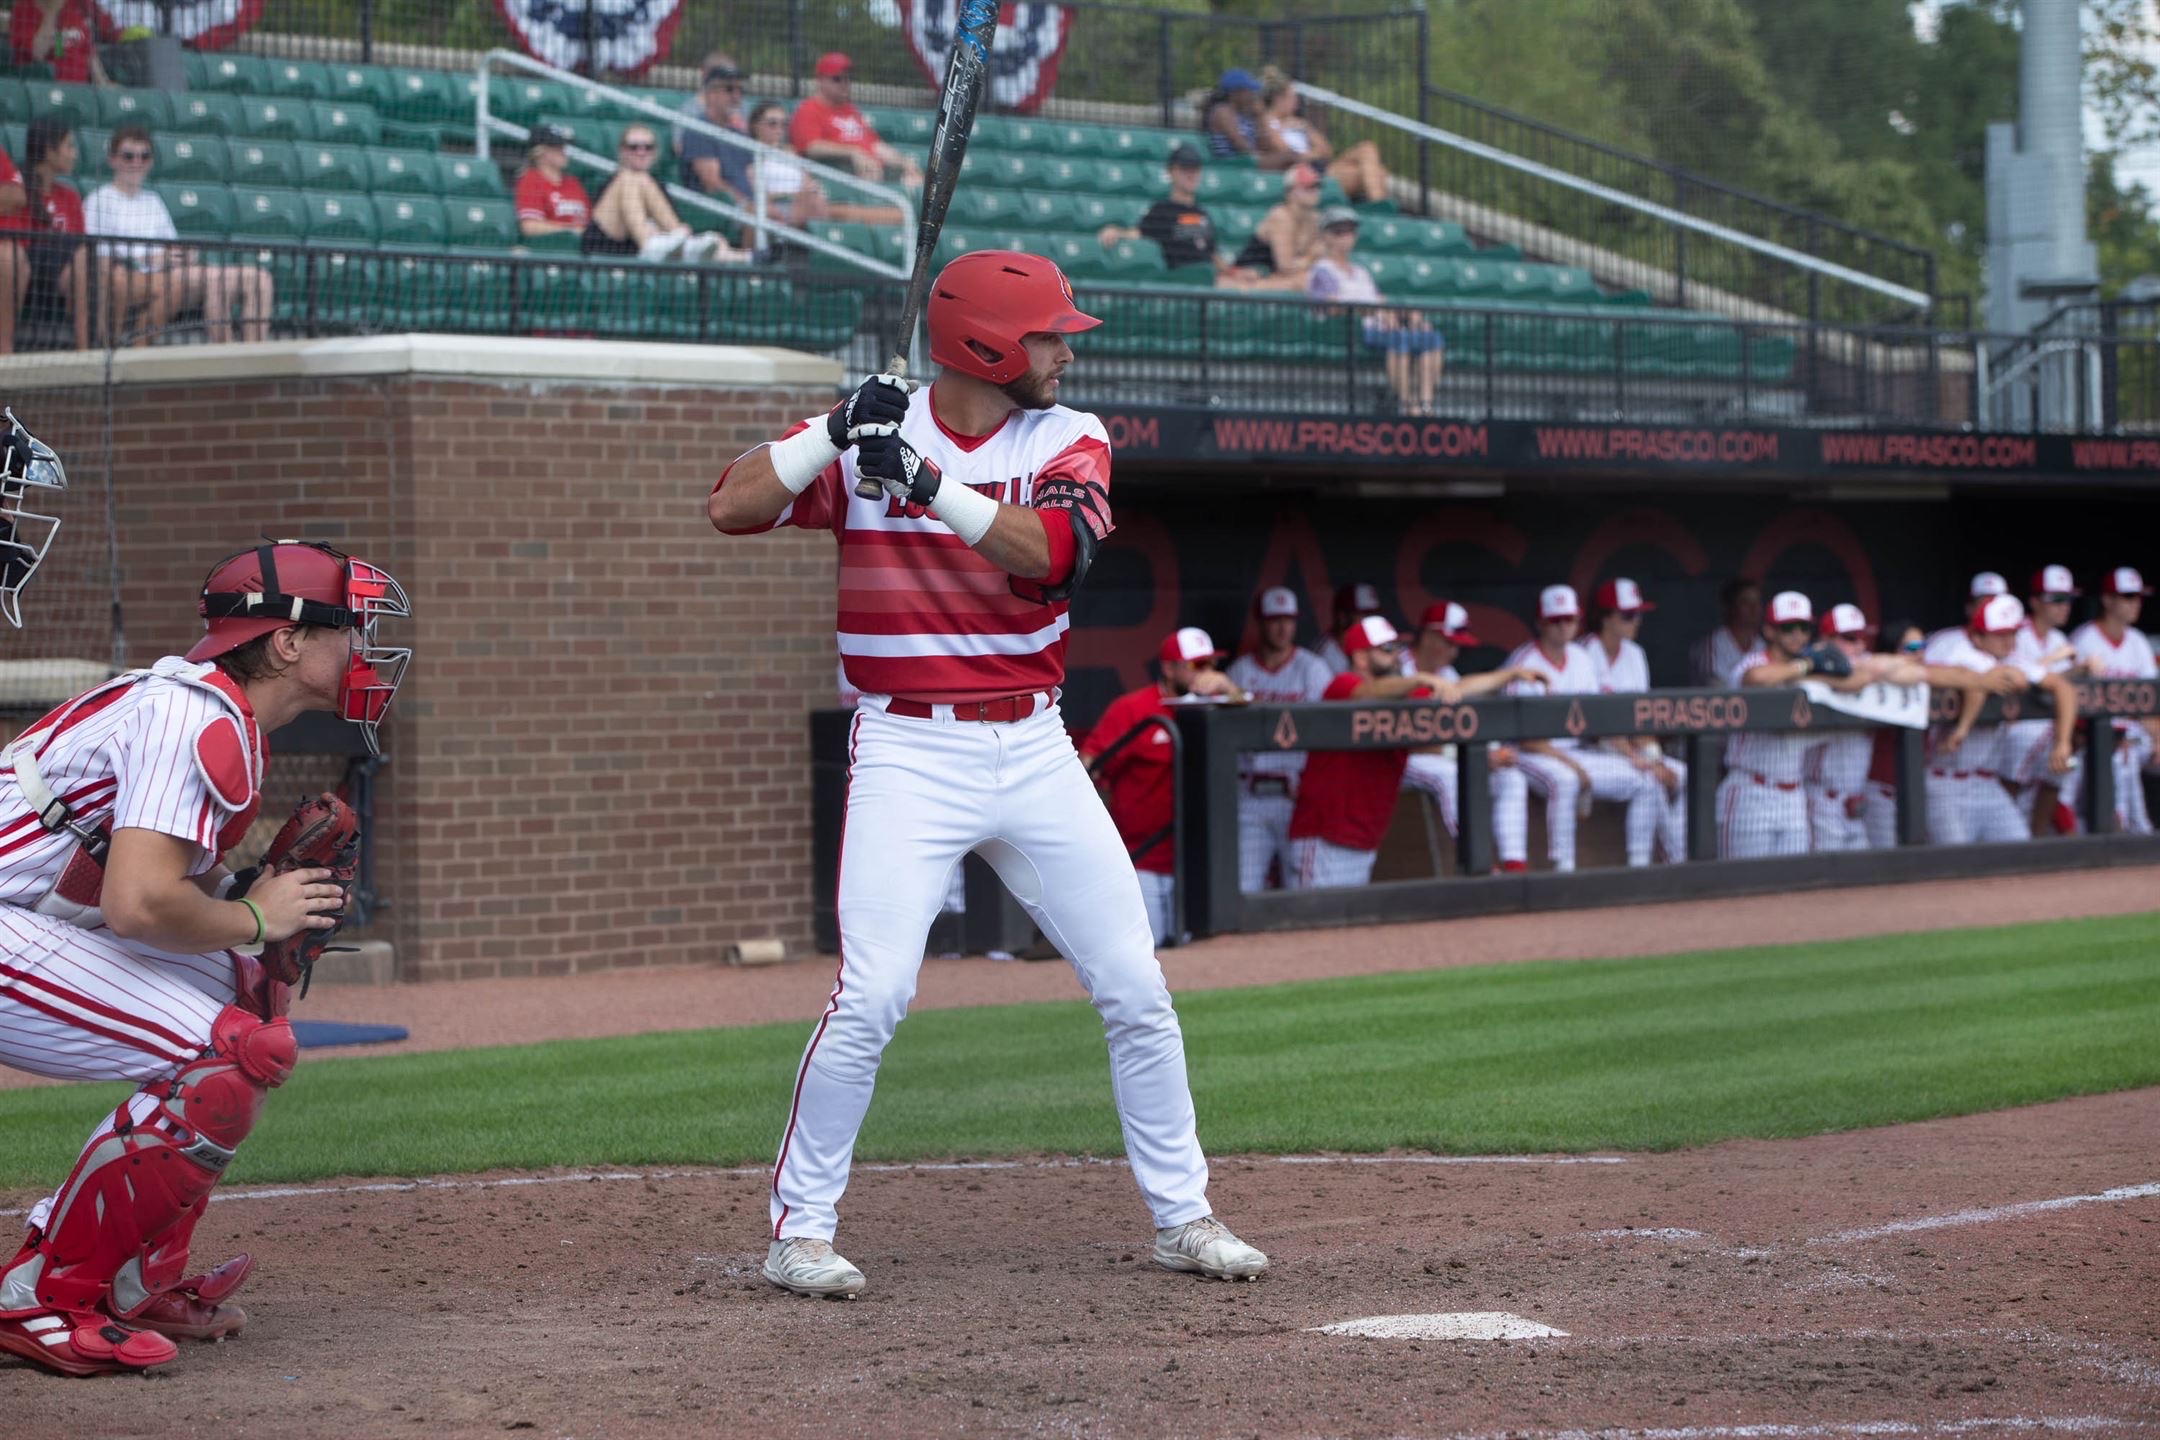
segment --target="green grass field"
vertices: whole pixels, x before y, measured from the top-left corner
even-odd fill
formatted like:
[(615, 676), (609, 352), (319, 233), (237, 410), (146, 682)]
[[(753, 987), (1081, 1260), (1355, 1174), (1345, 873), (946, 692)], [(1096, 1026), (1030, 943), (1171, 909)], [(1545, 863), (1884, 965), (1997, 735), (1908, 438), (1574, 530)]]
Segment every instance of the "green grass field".
[[(1394, 1147), (1461, 1153), (1654, 1149), (1884, 1124), (2160, 1083), (2160, 914), (1619, 961), (1507, 965), (1190, 994), (1179, 1001), (1203, 1139), (1213, 1152), (1371, 1151)], [(790, 1024), (391, 1057), (310, 1059), (275, 1097), (230, 1174), (235, 1182), (290, 1181), (344, 1174), (398, 1176), (563, 1166), (768, 1162), (807, 1028)], [(888, 1054), (859, 1153), (873, 1159), (1120, 1151), (1100, 1031), (1092, 1011), (1080, 1002), (926, 1012), (905, 1022)], [(66, 1169), (90, 1123), (125, 1087), (77, 1086), (0, 1092), (0, 1186), (48, 1185)], [(1314, 944), (1357, 944), (1355, 931), (1316, 936)]]

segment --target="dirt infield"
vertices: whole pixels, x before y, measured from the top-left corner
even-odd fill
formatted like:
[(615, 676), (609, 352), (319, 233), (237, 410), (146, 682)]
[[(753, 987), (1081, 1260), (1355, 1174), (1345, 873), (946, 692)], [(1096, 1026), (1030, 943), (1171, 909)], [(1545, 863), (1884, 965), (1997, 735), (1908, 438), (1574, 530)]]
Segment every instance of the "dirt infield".
[[(869, 1169), (850, 1188), (843, 1239), (872, 1286), (856, 1303), (797, 1300), (759, 1282), (763, 1176), (726, 1172), (252, 1195), (214, 1205), (198, 1237), (204, 1256), (244, 1242), (260, 1257), (246, 1334), (219, 1347), (191, 1347), (156, 1380), (68, 1381), (0, 1363), (0, 1428), (9, 1436), (553, 1436), (606, 1437), (1038, 1434), (1162, 1436), (1542, 1435), (1607, 1429), (1689, 1440), (1729, 1437), (2160, 1433), (2160, 1090), (1889, 1129), (1660, 1155), (1493, 1162), (1218, 1161), (1214, 1194), (1223, 1213), (1276, 1260), (1262, 1282), (1229, 1286), (1160, 1272), (1147, 1263), (1145, 1217), (1119, 1164)], [(1542, 1340), (1352, 1339), (1315, 1328), (1368, 1317), (1499, 1312), (1567, 1333)]]

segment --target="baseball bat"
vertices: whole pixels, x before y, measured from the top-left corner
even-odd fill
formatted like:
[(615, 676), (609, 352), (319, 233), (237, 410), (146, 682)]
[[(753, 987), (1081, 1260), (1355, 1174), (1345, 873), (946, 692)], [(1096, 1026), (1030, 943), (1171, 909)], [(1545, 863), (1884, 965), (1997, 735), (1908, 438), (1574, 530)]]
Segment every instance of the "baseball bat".
[[(907, 352), (927, 294), (933, 262), (987, 78), (989, 54), (999, 18), (999, 0), (960, 0), (941, 93), (938, 116), (930, 142), (915, 240), (913, 266), (903, 299), (897, 336), (886, 374), (905, 379), (908, 369)], [(874, 500), (883, 489), (875, 479), (858, 479), (856, 494)]]

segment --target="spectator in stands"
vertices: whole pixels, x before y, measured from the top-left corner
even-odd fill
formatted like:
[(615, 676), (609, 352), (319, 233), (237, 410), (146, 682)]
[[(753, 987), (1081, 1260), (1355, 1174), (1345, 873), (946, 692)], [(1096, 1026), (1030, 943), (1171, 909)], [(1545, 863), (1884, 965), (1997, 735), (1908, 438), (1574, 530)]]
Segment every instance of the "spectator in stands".
[[(88, 253), (81, 239), (86, 228), (82, 197), (60, 177), (72, 175), (78, 160), (76, 135), (64, 118), (43, 115), (28, 125), (24, 150), (26, 214), (35, 218), (19, 244), (7, 246), (9, 264), (27, 271), (27, 305), (43, 313), (58, 301), (65, 301), (71, 316), (75, 350), (89, 349)], [(13, 316), (7, 328), (12, 334)]]
[(714, 232), (694, 234), (681, 222), (663, 189), (650, 173), (659, 147), (653, 128), (634, 123), (625, 129), (618, 144), (618, 168), (596, 198), (580, 246), (588, 254), (636, 255), (649, 262), (678, 261), (695, 262), (711, 258), (742, 264), (751, 258)]
[[(1595, 592), (1584, 636), (1575, 643), (1589, 658), (1599, 693), (1641, 693), (1653, 689), (1646, 654), (1638, 641), (1644, 614), (1656, 608), (1633, 579), (1621, 577), (1604, 582)], [(1655, 737), (1637, 735), (1603, 737), (1598, 746), (1626, 760), (1663, 793), (1656, 833), (1667, 863), (1681, 863), (1687, 856), (1686, 803), (1686, 770), (1683, 762), (1665, 755)]]
[(1690, 650), (1691, 684), (1700, 687), (1723, 688), (1732, 684), (1731, 676), (1740, 659), (1758, 642), (1763, 613), (1762, 590), (1759, 581), (1748, 577), (1733, 577), (1720, 588), (1720, 603), (1724, 618), (1720, 626), (1699, 640)]
[[(676, 129), (674, 139), (683, 167), (702, 191), (747, 207), (751, 200), (753, 151), (688, 126)], [(700, 91), (683, 107), (686, 113), (724, 130), (750, 135), (752, 131), (742, 112), (744, 74), (729, 57), (717, 52), (708, 56)], [(784, 135), (779, 139), (765, 138), (764, 144), (784, 144)]]
[(134, 309), (143, 307), (145, 317), (133, 343), (140, 345), (165, 328), (174, 316), (199, 305), (203, 311), (206, 339), (215, 344), (235, 339), (234, 311), (238, 311), (237, 337), (245, 342), (265, 340), (274, 296), (272, 276), (255, 266), (206, 265), (195, 252), (179, 246), (177, 229), (162, 197), (145, 186), (154, 161), (154, 144), (148, 130), (136, 124), (118, 126), (109, 137), (107, 157), (113, 180), (94, 191), (85, 204), (85, 223), (89, 234), (116, 239), (97, 242), (108, 336), (121, 332)]
[[(1411, 416), (1431, 416), (1446, 343), (1419, 311), (1372, 307), (1361, 315), (1361, 334), (1366, 346), (1384, 352), (1386, 373), (1400, 412)], [(1353, 258), (1359, 224), (1358, 213), (1346, 206), (1330, 207), (1321, 217), (1322, 253), (1307, 272), (1307, 294), (1317, 300), (1379, 307), (1383, 299), (1370, 271)]]
[(1174, 914), (1172, 753), (1170, 737), (1158, 725), (1111, 754), (1111, 747), (1149, 716), (1166, 713), (1170, 704), (1196, 702), (1246, 703), (1249, 698), (1216, 667), (1225, 656), (1203, 629), (1183, 626), (1165, 638), (1158, 650), (1159, 680), (1115, 699), (1079, 746), (1080, 759), (1099, 780), (1113, 821), (1131, 853), (1158, 946), (1171, 940)]
[(1280, 170), (1298, 163), (1310, 163), (1338, 182), (1351, 201), (1378, 201), (1388, 197), (1388, 174), (1376, 145), (1370, 141), (1360, 141), (1336, 156), (1323, 129), (1302, 114), (1302, 102), (1289, 77), (1272, 66), (1262, 71), (1261, 116), (1258, 126), (1256, 162), (1261, 169)]
[(584, 235), (592, 216), (591, 203), (581, 182), (567, 170), (567, 136), (553, 125), (538, 124), (530, 131), (527, 163), (516, 178), (513, 195), (520, 236), (530, 238), (566, 233)]
[(1258, 276), (1230, 265), (1217, 250), (1215, 226), (1207, 211), (1196, 203), (1203, 162), (1199, 149), (1182, 142), (1175, 147), (1166, 164), (1170, 193), (1152, 204), (1134, 226), (1104, 225), (1098, 232), (1098, 240), (1106, 249), (1122, 241), (1146, 239), (1157, 243), (1169, 269), (1206, 264), (1213, 270), (1217, 287), (1249, 289)]
[(905, 186), (919, 186), (923, 177), (915, 160), (881, 140), (870, 122), (852, 102), (852, 63), (846, 54), (829, 51), (815, 65), (815, 92), (799, 103), (789, 123), (790, 146), (803, 156), (845, 169), (851, 167), (860, 178), (875, 181), (894, 171)]
[(1323, 249), (1319, 212), (1320, 176), (1311, 166), (1300, 164), (1285, 173), (1283, 199), (1267, 211), (1251, 238), (1232, 263), (1265, 278), (1256, 280), (1251, 288), (1304, 292), (1312, 266), (1322, 257)]
[(750, 134), (762, 144), (773, 148), (759, 152), (750, 173), (751, 190), (763, 189), (770, 217), (798, 228), (817, 221), (852, 222), (875, 226), (900, 225), (905, 218), (897, 206), (832, 203), (815, 177), (786, 150), (788, 118), (784, 107), (773, 101), (760, 102), (750, 113)]
[(44, 64), (50, 68), (53, 79), (59, 83), (109, 85), (113, 83), (101, 65), (96, 49), (96, 28), (100, 23), (99, 14), (87, 0), (16, 0), (11, 11), (9, 40), (15, 65)]
[(1224, 71), (1201, 105), (1201, 128), (1206, 133), (1210, 155), (1220, 158), (1257, 154), (1262, 113), (1260, 84), (1248, 70), (1233, 68)]
[[(26, 247), (9, 244), (0, 247), (0, 354), (12, 353), (18, 314), (30, 284), (30, 269)], [(18, 234), (29, 230), (33, 223), (23, 177), (4, 150), (0, 150), (0, 235)]]
[[(1419, 621), (1410, 656), (1410, 668), (1456, 685), (1460, 699), (1495, 693), (1518, 681), (1538, 681), (1538, 671), (1510, 667), (1463, 678), (1455, 665), (1463, 650), (1483, 643), (1470, 629), (1468, 613), (1458, 602), (1437, 601), (1428, 606)], [(1446, 829), (1451, 836), (1459, 833), (1458, 788), (1459, 768), (1454, 744), (1411, 753), (1402, 780), (1402, 787), (1419, 789), (1433, 796)], [(1515, 752), (1506, 746), (1488, 745), (1488, 764), (1501, 769), (1515, 763)]]

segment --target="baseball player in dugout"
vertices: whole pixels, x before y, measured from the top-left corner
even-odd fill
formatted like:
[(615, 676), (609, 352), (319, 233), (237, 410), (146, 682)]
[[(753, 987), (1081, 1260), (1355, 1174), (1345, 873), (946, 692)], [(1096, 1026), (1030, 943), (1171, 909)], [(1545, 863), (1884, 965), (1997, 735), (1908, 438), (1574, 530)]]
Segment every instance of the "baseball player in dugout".
[(1113, 700), (1080, 747), (1080, 759), (1104, 784), (1109, 812), (1133, 859), (1157, 946), (1172, 939), (1175, 885), (1172, 837), (1174, 814), (1171, 735), (1157, 723), (1112, 753), (1112, 747), (1148, 717), (1166, 714), (1173, 703), (1245, 703), (1251, 698), (1215, 666), (1226, 656), (1203, 629), (1183, 626), (1166, 637), (1158, 649), (1159, 679)]
[(239, 1331), (247, 1317), (230, 1300), (252, 1268), (246, 1253), (199, 1272), (189, 1262), (190, 1235), (268, 1093), (290, 1075), (297, 1055), (287, 1007), (337, 927), (358, 862), (358, 823), (334, 795), (305, 801), (255, 866), (234, 873), (219, 862), (256, 819), (267, 757), (264, 736), (308, 710), (328, 710), (358, 724), (370, 751), (411, 655), (379, 644), (378, 622), (411, 614), (400, 587), (383, 571), (325, 546), (281, 540), (235, 554), (213, 568), (198, 600), (206, 631), (193, 649), (94, 687), (28, 727), (0, 758), (0, 1061), (51, 1079), (133, 1081), (140, 1087), (99, 1124), (59, 1190), (30, 1209), (21, 1248), (0, 1272), (0, 1349), (69, 1376), (147, 1369), (175, 1358), (174, 1337), (215, 1340)]
[[(1239, 870), (1241, 891), (1249, 894), (1266, 888), (1271, 868), (1285, 882), (1290, 873), (1288, 826), (1306, 756), (1297, 750), (1241, 753), (1238, 804)], [(1295, 646), (1300, 604), (1292, 590), (1278, 586), (1263, 591), (1254, 602), (1258, 647), (1234, 659), (1227, 672), (1231, 681), (1259, 704), (1286, 705), (1318, 701), (1333, 675), (1318, 655)]]
[[(2153, 593), (2138, 570), (2127, 565), (2108, 569), (2100, 587), (2100, 613), (2073, 633), (2072, 643), (2089, 676), (2097, 680), (2153, 679), (2160, 674), (2151, 640), (2139, 628), (2144, 598)], [(2160, 750), (2160, 718), (2148, 717), (2115, 719), (2114, 775), (2117, 825), (2127, 833), (2150, 834), (2154, 829), (2143, 786), (2143, 772)]]
[[(1643, 616), (1656, 608), (1631, 578), (1620, 577), (1604, 582), (1595, 593), (1585, 634), (1575, 643), (1588, 655), (1600, 694), (1642, 693), (1652, 689), (1647, 656), (1639, 641)], [(1683, 762), (1664, 753), (1657, 739), (1647, 736), (1612, 736), (1601, 739), (1597, 744), (1635, 767), (1660, 793), (1655, 832), (1668, 864), (1686, 859), (1686, 770)]]
[(1350, 669), (1341, 639), (1358, 620), (1382, 613), (1377, 586), (1361, 582), (1338, 587), (1332, 598), (1330, 618), (1316, 652), (1331, 678)]
[[(2030, 826), (2034, 819), (2038, 797), (2043, 786), (2053, 786), (2056, 796), (2047, 827), (2059, 834), (2074, 834), (2079, 828), (2074, 799), (2081, 774), (2081, 755), (2073, 750), (2067, 771), (2053, 772), (2050, 764), (2055, 730), (2050, 716), (2010, 721), (2003, 726), (2003, 777), (2012, 787), (2013, 800)], [(2080, 592), (2068, 567), (2048, 564), (2033, 574), (2028, 591), (2026, 623), (2017, 631), (2010, 659), (2024, 675), (2058, 674), (2073, 682), (2085, 675), (2085, 665), (2062, 629)]]
[[(1732, 736), (1726, 751), (1727, 770), (1716, 795), (1721, 855), (1729, 859), (1808, 853), (1810, 846), (1807, 797), (1803, 790), (1808, 754), (1814, 739), (1803, 732), (1743, 731)], [(1816, 643), (1816, 620), (1808, 596), (1786, 590), (1771, 597), (1758, 644), (1739, 660), (1725, 682), (1734, 688), (1786, 687), (1812, 675), (1839, 692), (1856, 694), (1879, 677), (1869, 671), (1856, 670), (1847, 652), (1828, 642)]]
[[(2019, 841), (2031, 838), (2030, 816), (2012, 801), (2004, 786), (2013, 736), (2006, 725), (1976, 726), (1984, 696), (1970, 690), (1950, 731), (1937, 738), (1928, 768), (1927, 789), (1929, 839), (1936, 844)], [(2063, 676), (2036, 665), (2028, 671), (2011, 657), (2026, 620), (2023, 604), (2009, 594), (1996, 594), (1981, 601), (1974, 609), (1967, 627), (1949, 642), (1931, 642), (1932, 666), (1984, 674), (1999, 670), (2017, 677), (2019, 690), (2031, 685), (2050, 692), (2054, 710), (2047, 762), (2048, 772), (2059, 777), (2069, 771), (2077, 704), (2075, 686)]]
[[(952, 866), (966, 852), (981, 853), (1078, 975), (1104, 1025), (1127, 1157), (1156, 1227), (1153, 1260), (1162, 1267), (1225, 1279), (1258, 1277), (1268, 1260), (1212, 1216), (1178, 1020), (1154, 951), (1147, 908), (1124, 843), (1067, 735), (1058, 709), (1070, 602), (1111, 530), (1109, 445), (1099, 420), (1057, 404), (1060, 378), (1074, 357), (1067, 338), (1100, 323), (1077, 310), (1069, 283), (1049, 260), (1016, 251), (975, 251), (952, 260), (934, 280), (925, 310), (936, 381), (918, 397), (890, 376), (872, 376), (837, 406), (731, 462), (706, 500), (711, 523), (732, 536), (788, 525), (833, 532), (839, 545), (838, 648), (861, 697), (850, 729), (849, 777), (838, 885), (840, 973), (802, 1059), (773, 1170), (766, 1279), (801, 1295), (855, 1296), (866, 1278), (831, 1246), (858, 1129), (869, 1104), (880, 1056), (912, 998), (927, 933)], [(855, 494), (861, 477), (883, 487), (874, 500)]]

